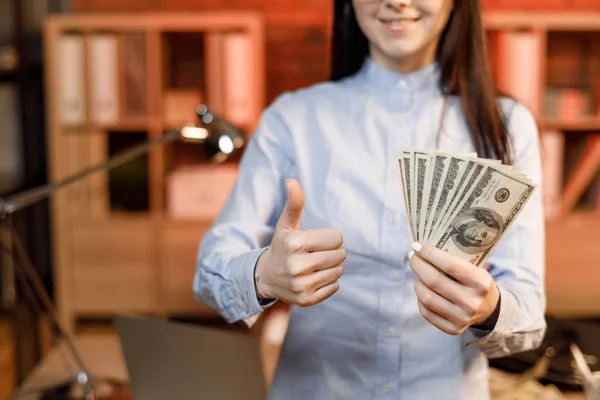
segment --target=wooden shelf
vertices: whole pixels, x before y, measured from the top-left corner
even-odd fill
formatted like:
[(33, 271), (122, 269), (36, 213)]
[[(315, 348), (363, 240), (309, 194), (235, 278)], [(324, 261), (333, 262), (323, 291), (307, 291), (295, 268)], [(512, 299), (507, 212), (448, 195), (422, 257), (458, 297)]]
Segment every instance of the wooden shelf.
[(106, 131), (129, 132), (136, 132), (154, 130), (159, 130), (161, 126), (159, 122), (143, 118), (125, 120), (112, 124), (101, 124), (88, 123), (79, 125), (65, 126), (61, 128), (66, 132), (83, 132)]
[(132, 118), (130, 119), (123, 120), (115, 124), (98, 126), (96, 127), (99, 129), (115, 131), (135, 131), (150, 130), (155, 129), (160, 125), (159, 122), (149, 118)]
[[(249, 97), (244, 117), (246, 133), (256, 124), (265, 105), (265, 31), (263, 14), (254, 12), (203, 12), (98, 13), (52, 16), (46, 20), (44, 33), (48, 129), (51, 180), (59, 180), (88, 167), (105, 161), (107, 156), (144, 140), (158, 137), (168, 128), (180, 129), (184, 125), (166, 126), (164, 101), (166, 77), (174, 74), (184, 82), (195, 90), (203, 89), (208, 103), (212, 93), (226, 90), (219, 86), (204, 89), (197, 75), (200, 70), (207, 76), (201, 79), (212, 82), (222, 80), (211, 75), (224, 69), (225, 59), (208, 66), (209, 51), (223, 53), (224, 49), (209, 48), (207, 44), (225, 46), (223, 35), (233, 35), (243, 31), (246, 56), (244, 71), (251, 75), (243, 80), (250, 83), (246, 93)], [(117, 313), (134, 311), (163, 316), (213, 316), (214, 312), (198, 302), (191, 291), (199, 243), (214, 218), (177, 220), (169, 217), (165, 210), (165, 191), (169, 170), (167, 165), (171, 156), (168, 145), (147, 152), (146, 161), (124, 165), (118, 178), (103, 172), (56, 195), (52, 205), (53, 254), (56, 267), (56, 301), (60, 316), (68, 330), (74, 330), (83, 317), (108, 318)], [(90, 69), (84, 84), (90, 87), (82, 93), (85, 113), (81, 112), (74, 119), (64, 118), (64, 83), (71, 77), (61, 61), (61, 41), (66, 33), (71, 34), (77, 48), (83, 47), (84, 60), (82, 68), (89, 68), (92, 42), (97, 46), (98, 32), (107, 32), (117, 40), (117, 68), (118, 117), (106, 119), (117, 123), (98, 124), (93, 121), (103, 121), (91, 113), (95, 91), (92, 78), (102, 68)], [(191, 60), (173, 56), (171, 42), (165, 39), (164, 32), (178, 32), (202, 37), (204, 46), (192, 58), (193, 68), (174, 68)], [(119, 202), (131, 193), (149, 201), (123, 207), (142, 208), (140, 212), (111, 210), (111, 195), (120, 194)], [(139, 47), (144, 51), (128, 53), (138, 57), (128, 63), (122, 53)], [(190, 122), (198, 123), (190, 110)], [(235, 49), (228, 48), (230, 58)]]
[[(597, 244), (600, 231), (600, 212), (581, 211), (576, 208), (585, 192), (591, 185), (600, 168), (600, 116), (591, 114), (597, 110), (598, 98), (598, 53), (600, 26), (600, 12), (565, 12), (485, 12), (482, 16), (494, 79), (499, 88), (526, 106), (536, 118), (541, 133), (540, 144), (542, 171), (544, 212), (547, 218), (545, 225), (545, 284), (547, 296), (547, 310), (549, 315), (571, 317), (600, 317), (600, 269), (597, 268), (600, 248)], [(598, 207), (593, 199), (585, 207)]]
[(600, 30), (600, 13), (596, 12), (581, 13), (537, 12), (485, 12), (482, 17), (485, 28), (490, 30), (521, 29), (539, 29), (553, 31), (593, 31)]
[[(213, 11), (209, 12), (197, 12), (179, 13), (159, 12), (137, 13), (106, 13), (78, 14), (75, 18), (71, 15), (56, 15), (51, 19), (47, 20), (47, 28), (51, 30), (58, 29), (69, 31), (91, 32), (109, 29), (121, 31), (167, 31), (171, 32), (184, 31), (200, 31), (199, 27), (205, 30), (219, 30), (223, 29), (238, 30), (242, 27), (247, 27), (261, 30), (264, 19), (261, 13), (250, 11), (220, 12)], [(106, 23), (109, 18), (111, 23)]]
[(597, 317), (600, 313), (600, 270), (597, 265), (600, 257), (600, 249), (598, 245), (598, 232), (600, 232), (600, 213), (585, 211), (575, 211), (559, 218), (546, 221), (546, 287), (548, 303), (548, 314), (559, 317), (578, 318)]
[(211, 226), (217, 216), (216, 215), (212, 218), (173, 218), (165, 213), (160, 216), (161, 223), (166, 226), (179, 228), (184, 227), (203, 227), (207, 229)]
[(562, 121), (557, 119), (551, 118), (542, 118), (540, 124), (541, 129), (553, 130), (568, 131), (585, 132), (596, 131), (600, 132), (600, 117), (588, 117), (580, 120), (574, 121)]
[(113, 211), (102, 217), (103, 220), (108, 221), (112, 223), (125, 223), (139, 221), (146, 221), (154, 215), (151, 211), (129, 212), (125, 211)]
[(600, 222), (600, 213), (592, 210), (580, 210), (576, 209), (569, 213), (556, 218), (546, 219), (546, 225), (554, 227), (557, 229), (567, 226), (573, 228), (585, 228), (585, 225), (590, 221), (588, 220), (598, 218)]

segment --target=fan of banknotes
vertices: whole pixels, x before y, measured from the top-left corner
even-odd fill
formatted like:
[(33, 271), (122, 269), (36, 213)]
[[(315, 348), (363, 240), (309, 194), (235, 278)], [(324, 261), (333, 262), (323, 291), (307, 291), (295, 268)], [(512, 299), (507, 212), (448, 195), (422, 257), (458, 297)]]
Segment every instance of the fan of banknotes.
[(404, 149), (397, 158), (402, 187), (404, 204), (410, 229), (414, 240), (428, 242), (475, 265), (480, 265), (500, 240), (532, 196), (537, 187), (529, 178), (512, 167), (495, 160), (478, 158), (475, 153), (460, 153), (432, 150)]

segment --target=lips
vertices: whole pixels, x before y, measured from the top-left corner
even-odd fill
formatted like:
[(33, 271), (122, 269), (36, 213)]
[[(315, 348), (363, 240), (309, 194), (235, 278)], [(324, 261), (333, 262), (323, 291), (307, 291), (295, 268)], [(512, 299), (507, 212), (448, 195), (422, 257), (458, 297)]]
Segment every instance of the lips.
[(400, 18), (380, 19), (380, 22), (389, 29), (395, 31), (401, 31), (411, 26), (411, 25), (419, 20), (419, 18), (407, 18), (403, 17), (405, 18)]
[(404, 25), (410, 23), (415, 22), (419, 19), (417, 18), (404, 18), (400, 19), (380, 19), (381, 22), (386, 24), (395, 25)]

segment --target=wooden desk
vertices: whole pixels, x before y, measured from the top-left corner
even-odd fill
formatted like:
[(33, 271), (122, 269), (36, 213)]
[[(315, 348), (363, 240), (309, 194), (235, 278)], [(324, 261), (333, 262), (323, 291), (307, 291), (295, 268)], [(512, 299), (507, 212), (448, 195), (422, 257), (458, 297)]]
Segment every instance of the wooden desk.
[[(83, 361), (94, 376), (109, 379), (123, 383), (123, 387), (108, 395), (99, 397), (106, 400), (129, 400), (133, 397), (127, 384), (128, 380), (128, 375), (118, 339), (115, 335), (107, 334), (100, 335), (87, 335), (75, 338), (75, 343), (80, 352)], [(54, 347), (45, 359), (37, 366), (23, 383), (22, 390), (27, 391), (34, 391), (38, 388), (48, 386), (67, 379), (71, 376), (71, 366), (66, 362), (62, 350)], [(263, 355), (266, 381), (270, 382), (279, 351), (276, 346), (262, 343), (262, 351)], [(580, 393), (570, 393), (565, 395), (566, 400), (583, 400), (584, 396)], [(38, 400), (39, 396), (34, 392), (33, 394), (19, 397), (19, 400)]]
[[(75, 338), (75, 345), (79, 351), (83, 361), (90, 370), (91, 375), (112, 380), (126, 384), (129, 380), (119, 341), (115, 335), (88, 335)], [(34, 369), (21, 386), (21, 390), (31, 392), (37, 392), (37, 388), (50, 386), (70, 378), (75, 365), (68, 362), (62, 349), (55, 347), (48, 354)], [(18, 400), (37, 400), (40, 396), (36, 393), (25, 395)], [(110, 396), (106, 398), (116, 398)]]
[[(121, 383), (122, 387), (118, 388), (111, 394), (99, 396), (103, 399), (118, 400), (131, 399), (131, 392), (128, 384), (129, 378), (118, 338), (115, 334), (87, 334), (75, 338), (75, 345), (79, 351), (83, 361), (93, 376)], [(21, 390), (34, 393), (19, 397), (19, 400), (39, 400), (38, 388), (47, 387), (66, 380), (72, 376), (72, 365), (68, 363), (63, 350), (55, 347), (48, 354), (34, 369), (21, 386)], [(270, 383), (279, 352), (279, 347), (265, 343), (261, 343), (266, 384)], [(102, 385), (100, 392), (105, 392), (107, 385)]]

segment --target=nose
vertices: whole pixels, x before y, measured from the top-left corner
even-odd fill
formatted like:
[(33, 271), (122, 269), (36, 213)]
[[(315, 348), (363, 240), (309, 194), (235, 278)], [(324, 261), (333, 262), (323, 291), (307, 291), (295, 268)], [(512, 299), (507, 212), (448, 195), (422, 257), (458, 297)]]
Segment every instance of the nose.
[(482, 239), (481, 234), (478, 229), (474, 228), (475, 227), (471, 227), (465, 231), (465, 234), (471, 238), (473, 240), (480, 240)]
[(387, 6), (391, 8), (398, 9), (409, 6), (412, 2), (412, 0), (388, 0), (387, 2)]

